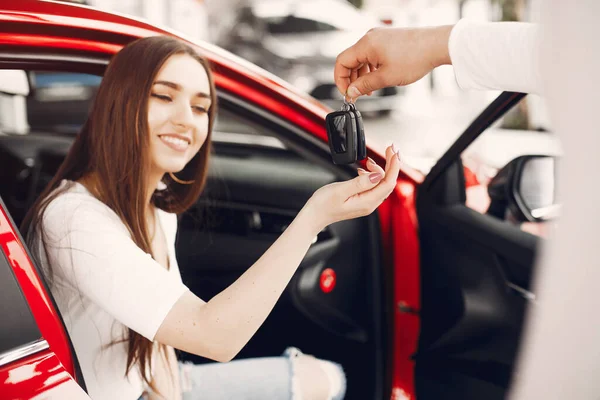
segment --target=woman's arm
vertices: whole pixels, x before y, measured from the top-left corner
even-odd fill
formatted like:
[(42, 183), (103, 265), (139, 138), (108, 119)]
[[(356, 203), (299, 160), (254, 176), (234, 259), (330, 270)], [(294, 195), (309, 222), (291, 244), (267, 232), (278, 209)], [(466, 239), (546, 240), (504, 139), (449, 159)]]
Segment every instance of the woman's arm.
[(295, 272), (318, 231), (313, 224), (311, 216), (304, 209), (262, 257), (231, 285), (206, 303), (190, 292), (185, 293), (173, 307), (158, 330), (155, 339), (161, 343), (167, 343), (181, 350), (223, 362), (231, 360), (255, 333), (268, 315)]
[(185, 293), (175, 304), (164, 320), (155, 337), (157, 341), (188, 352), (224, 362), (232, 359), (256, 332), (271, 311), (301, 262), (315, 236), (326, 226), (334, 222), (366, 215), (372, 212), (389, 194), (395, 186), (400, 164), (397, 154), (388, 147), (386, 172), (373, 165), (371, 170), (381, 170), (380, 177), (385, 175), (384, 179), (371, 181), (369, 175), (363, 175), (349, 181), (327, 185), (316, 192), (285, 231), (254, 265), (229, 287), (206, 303), (190, 292)]

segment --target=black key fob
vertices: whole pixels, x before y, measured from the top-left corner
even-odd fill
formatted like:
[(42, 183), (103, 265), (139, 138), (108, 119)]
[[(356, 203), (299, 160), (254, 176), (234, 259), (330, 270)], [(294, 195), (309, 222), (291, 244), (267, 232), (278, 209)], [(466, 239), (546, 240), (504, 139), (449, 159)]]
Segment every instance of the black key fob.
[(351, 106), (351, 110), (354, 114), (357, 128), (357, 160), (362, 160), (367, 157), (366, 150), (366, 141), (364, 131), (364, 127), (362, 117), (360, 112), (356, 108), (353, 103)]
[(326, 126), (330, 151), (334, 164), (350, 164), (356, 162), (357, 158), (357, 149), (358, 141), (356, 116), (345, 104), (342, 110), (330, 113), (326, 117)]

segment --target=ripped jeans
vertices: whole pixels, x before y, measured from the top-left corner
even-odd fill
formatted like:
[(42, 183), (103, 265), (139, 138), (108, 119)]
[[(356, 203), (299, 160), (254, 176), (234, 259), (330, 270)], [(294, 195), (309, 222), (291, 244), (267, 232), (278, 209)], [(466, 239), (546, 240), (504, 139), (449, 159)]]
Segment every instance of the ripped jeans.
[[(311, 400), (302, 398), (302, 394), (294, 375), (294, 359), (302, 354), (297, 348), (289, 347), (281, 356), (235, 360), (227, 363), (216, 363), (196, 365), (189, 363), (180, 363), (181, 386), (184, 400)], [(345, 375), (340, 365), (327, 361), (322, 361), (328, 364), (329, 373), (336, 374), (335, 379), (339, 383), (336, 392), (329, 398), (333, 400), (339, 400), (343, 399), (346, 389)]]

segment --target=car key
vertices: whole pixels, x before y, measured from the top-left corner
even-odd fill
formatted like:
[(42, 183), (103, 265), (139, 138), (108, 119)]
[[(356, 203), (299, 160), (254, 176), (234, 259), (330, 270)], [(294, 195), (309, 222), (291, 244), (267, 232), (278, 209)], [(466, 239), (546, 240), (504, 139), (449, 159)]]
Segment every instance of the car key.
[(366, 141), (364, 132), (364, 128), (362, 116), (360, 112), (356, 109), (355, 104), (349, 102), (350, 110), (354, 113), (356, 122), (357, 132), (357, 160), (362, 160), (366, 158)]
[(351, 164), (366, 157), (366, 147), (364, 133), (364, 129), (360, 112), (356, 109), (355, 105), (344, 100), (341, 111), (332, 112), (326, 116), (326, 126), (330, 150), (334, 164)]

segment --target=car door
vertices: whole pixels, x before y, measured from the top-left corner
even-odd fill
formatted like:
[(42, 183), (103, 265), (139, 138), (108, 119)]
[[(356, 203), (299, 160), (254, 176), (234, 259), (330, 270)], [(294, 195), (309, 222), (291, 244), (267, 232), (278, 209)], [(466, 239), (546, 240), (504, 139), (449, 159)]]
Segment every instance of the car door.
[(530, 286), (536, 253), (542, 239), (524, 231), (517, 225), (477, 211), (468, 206), (464, 167), (460, 155), (487, 128), (523, 98), (523, 94), (503, 93), (475, 120), (432, 169), (418, 190), (417, 197), (421, 267), (421, 303), (420, 312), (421, 330), (415, 360), (416, 391), (418, 399), (502, 399), (506, 397), (519, 347), (525, 312), (535, 299)]
[[(34, 267), (30, 262), (21, 238), (12, 221), (0, 197), (0, 399), (32, 399), (36, 398), (53, 399), (89, 399), (86, 393), (69, 372), (57, 352), (59, 347), (54, 338), (45, 337), (42, 332), (52, 328), (52, 324), (60, 323), (60, 316), (54, 315), (59, 320), (43, 318), (43, 308), (52, 302), (50, 298), (39, 297), (44, 293), (41, 287), (24, 287), (35, 283), (40, 284)], [(38, 326), (46, 322), (47, 326)]]
[[(220, 93), (220, 109), (213, 139), (214, 151), (209, 170), (207, 185), (197, 205), (181, 216), (176, 249), (183, 280), (190, 289), (207, 301), (238, 279), (271, 245), (285, 229), (317, 188), (329, 183), (350, 178), (355, 174), (354, 169), (333, 166), (326, 143), (314, 145), (309, 136), (287, 121), (256, 109), (226, 93)], [(385, 297), (378, 217), (374, 216), (332, 224), (317, 235), (292, 280), (265, 322), (237, 357), (242, 358), (280, 355), (287, 346), (294, 346), (309, 354), (340, 363), (348, 376), (348, 399), (381, 398), (386, 377), (384, 367), (388, 318), (384, 302)], [(199, 363), (210, 361), (185, 353), (182, 358)]]
[[(326, 184), (356, 176), (355, 168), (332, 165), (327, 146), (290, 121), (267, 112), (225, 91), (219, 90), (219, 113), (215, 128), (207, 185), (196, 206), (180, 216), (176, 251), (183, 280), (190, 289), (207, 301), (232, 283), (266, 251), (296, 215), (315, 190)], [(238, 356), (242, 358), (280, 355), (287, 346), (295, 346), (310, 354), (342, 364), (349, 380), (347, 399), (381, 398), (383, 392), (389, 390), (385, 366), (388, 361), (389, 314), (384, 302), (391, 289), (385, 282), (378, 215), (334, 224), (319, 233), (298, 270), (268, 319)], [(35, 86), (42, 76), (47, 80), (65, 82), (82, 94), (90, 82), (98, 82), (82, 72), (87, 70), (83, 60), (77, 70), (63, 67), (60, 73), (45, 65), (25, 70), (34, 86), (25, 103), (29, 130), (23, 134), (8, 133), (0, 137), (0, 191), (17, 224), (55, 173), (68, 152), (79, 125), (86, 117), (77, 111), (86, 108), (87, 104), (72, 105), (78, 101), (88, 103), (93, 97), (70, 98), (63, 92), (52, 93), (53, 84), (45, 82), (41, 89)], [(40, 112), (43, 101), (52, 101), (53, 114)], [(183, 359), (199, 363), (208, 361), (190, 354), (180, 354)]]

